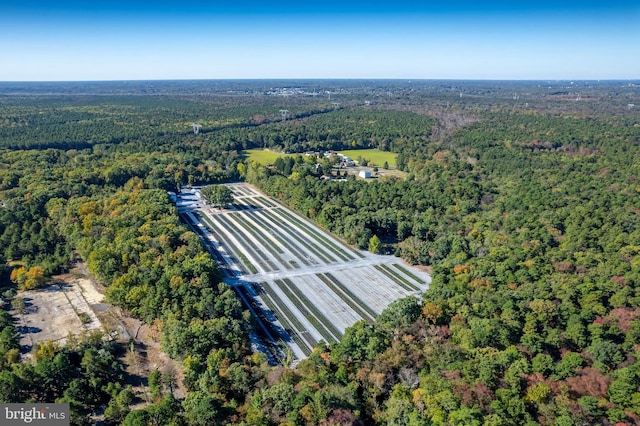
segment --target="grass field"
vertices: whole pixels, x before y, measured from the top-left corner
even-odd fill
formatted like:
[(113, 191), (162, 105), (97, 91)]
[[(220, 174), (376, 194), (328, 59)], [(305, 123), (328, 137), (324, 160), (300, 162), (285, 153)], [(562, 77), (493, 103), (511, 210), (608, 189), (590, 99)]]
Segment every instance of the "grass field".
[[(359, 150), (346, 150), (339, 152), (355, 160), (359, 156), (372, 162), (371, 166), (377, 166), (381, 167), (384, 163), (386, 161), (390, 167), (396, 167), (396, 153), (386, 152), (375, 149), (361, 149)], [(273, 164), (277, 158), (286, 155), (284, 154), (265, 149), (251, 149), (243, 151), (243, 157), (251, 161), (255, 161), (263, 165), (269, 164)]]
[(265, 149), (251, 149), (249, 150), (244, 150), (242, 153), (243, 157), (251, 161), (255, 161), (263, 165), (269, 164), (273, 164), (277, 158), (286, 155), (269, 150)]
[(397, 154), (389, 152), (381, 151), (377, 149), (360, 149), (358, 150), (348, 150), (340, 151), (340, 153), (345, 155), (355, 160), (360, 156), (364, 159), (370, 160), (373, 164), (369, 165), (377, 166), (381, 167), (384, 163), (386, 161), (390, 167), (396, 167), (396, 158)]

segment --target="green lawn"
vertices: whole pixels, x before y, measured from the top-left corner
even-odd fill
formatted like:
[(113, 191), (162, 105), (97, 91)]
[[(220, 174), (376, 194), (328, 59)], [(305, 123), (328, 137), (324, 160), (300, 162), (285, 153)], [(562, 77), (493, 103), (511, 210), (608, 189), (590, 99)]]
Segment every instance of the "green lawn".
[(263, 165), (269, 164), (273, 164), (277, 158), (284, 155), (284, 154), (265, 149), (251, 149), (249, 150), (245, 150), (241, 153), (245, 158), (251, 161), (255, 161)]
[[(396, 153), (387, 152), (376, 149), (361, 149), (357, 150), (346, 150), (339, 152), (355, 160), (360, 156), (365, 159), (369, 160), (373, 163), (372, 166), (377, 166), (382, 167), (386, 160), (391, 168), (396, 166)], [(249, 149), (242, 152), (245, 159), (252, 161), (255, 161), (263, 165), (269, 164), (273, 164), (278, 157), (285, 156), (285, 154), (265, 149)]]
[(345, 155), (355, 160), (360, 156), (364, 159), (370, 160), (374, 164), (370, 164), (381, 167), (384, 163), (386, 161), (390, 167), (396, 167), (396, 158), (397, 154), (389, 152), (381, 151), (377, 149), (360, 149), (358, 150), (348, 150), (340, 151), (340, 153)]

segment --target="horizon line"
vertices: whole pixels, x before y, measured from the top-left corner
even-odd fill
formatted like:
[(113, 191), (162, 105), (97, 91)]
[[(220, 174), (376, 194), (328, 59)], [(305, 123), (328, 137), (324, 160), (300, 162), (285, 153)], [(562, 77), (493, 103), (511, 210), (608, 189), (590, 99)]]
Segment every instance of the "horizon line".
[(0, 80), (0, 84), (11, 83), (104, 83), (117, 82), (121, 83), (134, 82), (185, 82), (208, 81), (410, 81), (455, 81), (496, 82), (502, 81), (515, 82), (548, 82), (552, 81), (561, 82), (565, 81), (572, 82), (625, 82), (640, 81), (640, 77), (630, 78), (615, 78), (611, 77), (599, 78), (489, 78), (465, 78), (445, 77), (435, 78), (383, 77), (375, 78), (377, 77), (257, 77), (253, 78), (245, 77), (234, 78), (226, 77), (224, 78), (159, 78), (141, 79), (137, 78), (131, 79), (103, 79), (69, 80)]

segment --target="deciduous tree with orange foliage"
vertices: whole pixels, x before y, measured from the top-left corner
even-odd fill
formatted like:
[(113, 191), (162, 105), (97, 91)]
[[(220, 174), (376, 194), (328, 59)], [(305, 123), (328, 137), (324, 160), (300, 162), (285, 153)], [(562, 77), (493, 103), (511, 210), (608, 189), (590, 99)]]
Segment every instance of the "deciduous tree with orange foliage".
[(22, 267), (12, 270), (10, 277), (11, 281), (17, 284), (20, 290), (27, 290), (37, 288), (43, 285), (46, 281), (45, 272), (43, 268), (39, 266), (34, 266), (27, 270), (23, 265)]

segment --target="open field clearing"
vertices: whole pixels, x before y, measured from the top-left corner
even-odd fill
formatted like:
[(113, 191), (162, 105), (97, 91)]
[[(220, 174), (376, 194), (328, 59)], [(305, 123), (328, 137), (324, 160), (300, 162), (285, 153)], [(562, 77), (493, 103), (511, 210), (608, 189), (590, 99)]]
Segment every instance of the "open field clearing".
[(339, 153), (349, 157), (355, 161), (359, 156), (370, 161), (372, 166), (377, 166), (382, 167), (385, 162), (386, 161), (390, 167), (396, 167), (396, 161), (397, 153), (389, 152), (385, 151), (381, 151), (377, 149), (359, 149), (355, 150), (345, 150), (339, 151)]
[(251, 149), (243, 151), (243, 154), (248, 160), (257, 162), (264, 165), (274, 163), (277, 158), (280, 157), (285, 156), (285, 154), (273, 151), (266, 149)]
[(67, 274), (60, 276), (54, 277), (55, 283), (43, 288), (25, 291), (19, 294), (25, 301), (25, 307), (22, 313), (13, 312), (18, 320), (17, 329), (20, 334), (20, 343), (23, 354), (29, 354), (34, 345), (47, 340), (63, 345), (69, 335), (77, 335), (81, 333), (101, 329), (101, 323), (90, 306), (102, 303), (103, 296), (97, 292), (88, 279)]
[[(396, 257), (376, 255), (350, 248), (312, 223), (246, 184), (230, 184), (235, 200), (234, 205), (226, 209), (212, 208), (201, 203), (196, 189), (184, 190), (178, 200), (178, 206), (182, 217), (198, 234), (225, 273), (225, 282), (234, 287), (260, 325), (260, 333), (282, 354), (283, 345), (287, 345), (298, 359), (305, 358), (319, 341), (334, 342), (341, 338), (346, 328), (361, 320), (371, 321), (394, 300), (410, 295), (419, 296), (428, 286), (431, 279), (429, 275), (415, 268), (401, 264)], [(282, 357), (272, 353), (275, 359)]]
[[(358, 150), (344, 150), (339, 152), (355, 160), (359, 156), (370, 161), (369, 166), (365, 167), (358, 166), (340, 169), (341, 172), (345, 171), (350, 174), (357, 176), (361, 170), (366, 170), (371, 171), (373, 167), (379, 167), (376, 178), (392, 177), (404, 179), (408, 176), (406, 172), (396, 169), (396, 153), (381, 151), (377, 149), (362, 149)], [(275, 163), (277, 158), (289, 156), (286, 154), (277, 152), (266, 149), (250, 149), (243, 151), (244, 158), (265, 165)], [(381, 169), (385, 162), (389, 165), (390, 169)], [(300, 155), (298, 154), (292, 154), (290, 156)], [(334, 168), (334, 172), (339, 169)]]
[[(396, 167), (396, 161), (397, 153), (382, 151), (375, 149), (357, 149), (353, 150), (343, 150), (338, 152), (354, 160), (361, 157), (370, 161), (372, 166), (382, 167), (386, 161), (390, 167)], [(251, 149), (243, 151), (243, 154), (246, 159), (257, 162), (264, 165), (269, 164), (273, 164), (277, 158), (287, 156), (288, 154), (280, 153), (267, 149)], [(300, 155), (298, 154), (289, 154), (291, 156)]]

